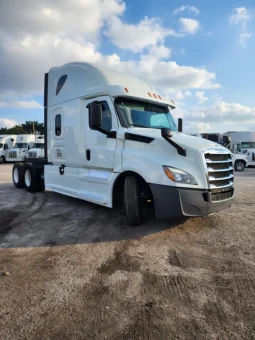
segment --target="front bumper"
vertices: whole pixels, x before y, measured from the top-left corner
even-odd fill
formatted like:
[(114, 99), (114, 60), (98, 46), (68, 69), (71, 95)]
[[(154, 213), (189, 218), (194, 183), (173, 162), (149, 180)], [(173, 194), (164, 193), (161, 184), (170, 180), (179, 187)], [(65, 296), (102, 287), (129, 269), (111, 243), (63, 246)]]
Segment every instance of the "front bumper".
[(175, 217), (186, 216), (204, 216), (210, 214), (214, 212), (220, 211), (230, 207), (232, 203), (234, 190), (235, 189), (231, 188), (231, 198), (225, 199), (221, 201), (216, 201), (212, 202), (212, 194), (209, 190), (180, 188), (162, 185), (150, 184), (150, 187), (153, 197), (155, 213), (156, 218), (161, 218), (166, 219)]

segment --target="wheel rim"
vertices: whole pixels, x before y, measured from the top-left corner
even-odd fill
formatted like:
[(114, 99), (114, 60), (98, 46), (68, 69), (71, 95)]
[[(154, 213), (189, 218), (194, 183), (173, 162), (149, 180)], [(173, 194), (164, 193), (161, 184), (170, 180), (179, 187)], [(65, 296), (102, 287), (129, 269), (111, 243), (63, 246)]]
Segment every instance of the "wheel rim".
[(31, 174), (29, 170), (26, 170), (25, 173), (25, 183), (27, 187), (30, 187), (31, 183)]
[(237, 169), (240, 171), (242, 171), (244, 167), (242, 163), (238, 163), (237, 165)]
[(19, 181), (19, 172), (17, 168), (15, 168), (13, 172), (13, 178), (15, 183), (17, 184)]

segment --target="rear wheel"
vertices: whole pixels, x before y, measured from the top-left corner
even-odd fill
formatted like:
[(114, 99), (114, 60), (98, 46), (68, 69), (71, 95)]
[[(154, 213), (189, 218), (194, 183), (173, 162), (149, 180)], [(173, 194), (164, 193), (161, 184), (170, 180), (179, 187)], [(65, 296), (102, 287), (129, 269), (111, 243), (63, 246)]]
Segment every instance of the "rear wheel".
[(26, 166), (25, 172), (24, 175), (25, 188), (30, 192), (34, 192), (38, 191), (37, 179), (36, 178), (34, 170), (30, 166)]
[(235, 163), (235, 170), (238, 171), (243, 171), (245, 168), (245, 163), (242, 161), (238, 161), (238, 159)]
[(137, 177), (133, 176), (128, 176), (125, 178), (124, 189), (124, 197), (125, 207), (128, 224), (132, 226), (137, 226), (141, 224), (142, 222), (142, 209), (140, 195), (140, 189)]
[(24, 180), (24, 175), (25, 169), (24, 164), (20, 163), (15, 163), (13, 167), (12, 176), (15, 187), (19, 188), (23, 188), (25, 187)]

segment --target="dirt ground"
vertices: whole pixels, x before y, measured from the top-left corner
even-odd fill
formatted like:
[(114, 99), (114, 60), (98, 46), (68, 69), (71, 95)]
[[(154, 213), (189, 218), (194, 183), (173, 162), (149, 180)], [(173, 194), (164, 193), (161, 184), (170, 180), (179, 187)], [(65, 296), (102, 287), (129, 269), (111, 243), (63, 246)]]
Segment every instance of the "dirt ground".
[(236, 177), (236, 194), (233, 206), (228, 210), (204, 218), (182, 219), (169, 222), (161, 222), (150, 219), (140, 228), (131, 228), (125, 224), (125, 216), (120, 212), (49, 192), (31, 194), (15, 188), (11, 182), (11, 165), (0, 165), (0, 275), (0, 339), (6, 340), (11, 339), (109, 339), (114, 340), (127, 339), (255, 339), (255, 169), (247, 169)]

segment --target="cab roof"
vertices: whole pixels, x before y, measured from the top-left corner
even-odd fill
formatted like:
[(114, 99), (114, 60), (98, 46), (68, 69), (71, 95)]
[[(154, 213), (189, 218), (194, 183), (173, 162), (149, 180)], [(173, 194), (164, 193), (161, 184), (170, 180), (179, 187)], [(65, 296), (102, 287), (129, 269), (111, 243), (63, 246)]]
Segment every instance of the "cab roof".
[(77, 98), (88, 97), (103, 94), (110, 94), (112, 97), (123, 96), (135, 98), (141, 98), (147, 100), (169, 105), (173, 108), (175, 108), (174, 102), (168, 102), (163, 100), (161, 96), (156, 93), (147, 83), (137, 77), (99, 66), (94, 64), (83, 62), (72, 62), (59, 67), (54, 67), (49, 70), (48, 99), (48, 105), (51, 106), (70, 100)]

